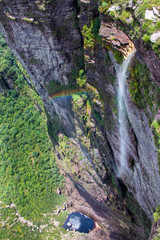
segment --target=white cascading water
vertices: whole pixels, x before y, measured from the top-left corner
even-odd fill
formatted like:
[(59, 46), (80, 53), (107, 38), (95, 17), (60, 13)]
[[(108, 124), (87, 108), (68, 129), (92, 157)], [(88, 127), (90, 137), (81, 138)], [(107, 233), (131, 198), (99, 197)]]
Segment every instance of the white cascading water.
[(131, 60), (135, 52), (135, 49), (133, 49), (133, 50), (123, 62), (121, 67), (116, 67), (116, 71), (118, 82), (118, 117), (119, 127), (120, 145), (120, 160), (119, 158), (120, 163), (119, 172), (119, 176), (121, 176), (125, 171), (128, 168), (126, 159), (127, 157), (127, 142), (129, 141), (128, 132), (127, 120), (125, 102), (124, 100), (125, 96), (125, 90), (127, 74), (127, 70)]

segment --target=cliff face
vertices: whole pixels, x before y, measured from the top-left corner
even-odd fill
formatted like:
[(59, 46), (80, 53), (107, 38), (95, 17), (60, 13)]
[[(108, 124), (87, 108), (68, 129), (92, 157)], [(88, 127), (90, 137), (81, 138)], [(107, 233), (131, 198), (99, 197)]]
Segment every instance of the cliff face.
[[(75, 19), (76, 5), (73, 1), (59, 1), (52, 3), (46, 2), (44, 3), (39, 1), (35, 2), (15, 1), (6, 1), (5, 3), (1, 2), (1, 17), (2, 19), (1, 30), (7, 40), (9, 45), (19, 60), (28, 72), (36, 90), (42, 98), (48, 112), (52, 117), (57, 115), (61, 118), (61, 123), (66, 130), (72, 129), (73, 122), (72, 121), (71, 113), (68, 109), (68, 105), (70, 105), (70, 101), (67, 99), (61, 102), (61, 107), (63, 111), (59, 109), (59, 105), (56, 101), (52, 101), (48, 96), (47, 87), (48, 83), (52, 81), (60, 84), (67, 85), (72, 77), (71, 72), (74, 66), (74, 60), (78, 58), (77, 62), (81, 57), (81, 53), (80, 49), (81, 45), (81, 37), (78, 28), (73, 27), (74, 19)], [(76, 69), (82, 66), (80, 62), (79, 66), (75, 66)]]
[[(14, 1), (1, 1), (0, 6), (0, 31), (7, 41), (10, 48), (27, 71), (29, 83), (33, 85), (42, 99), (48, 115), (48, 127), (50, 136), (54, 144), (57, 161), (63, 172), (66, 176), (68, 201), (75, 208), (89, 215), (102, 225), (106, 235), (106, 239), (145, 239), (148, 234), (144, 229), (148, 226), (146, 214), (151, 221), (153, 210), (160, 202), (160, 193), (159, 189), (160, 179), (158, 171), (157, 149), (156, 149), (151, 126), (157, 111), (156, 103), (154, 99), (156, 85), (148, 89), (149, 84), (159, 83), (159, 58), (151, 48), (145, 51), (143, 41), (133, 40), (137, 51), (131, 65), (126, 87), (124, 100), (126, 107), (128, 127), (128, 137), (125, 143), (127, 147), (127, 156), (126, 161), (127, 169), (122, 176), (117, 177), (120, 165), (120, 142), (117, 103), (117, 96), (118, 82), (116, 76), (116, 67), (115, 58), (121, 62), (121, 53), (126, 55), (133, 44), (124, 32), (116, 27), (120, 22), (115, 22), (109, 17), (99, 14), (97, 1), (82, 1), (78, 2), (71, 0), (43, 1)], [(84, 67), (82, 45), (84, 48), (85, 72)], [(136, 201), (144, 211), (140, 211)], [(84, 46), (81, 40), (83, 32)], [(100, 28), (101, 39), (98, 33)], [(125, 32), (129, 35), (126, 27)], [(137, 85), (141, 82), (141, 86)]]
[[(127, 156), (126, 160), (129, 167), (121, 177), (128, 188), (134, 195), (142, 208), (144, 209), (148, 216), (148, 217), (152, 219), (153, 208), (159, 204), (160, 199), (159, 184), (160, 180), (158, 170), (157, 151), (155, 145), (151, 128), (149, 122), (152, 122), (156, 113), (156, 106), (152, 102), (152, 106), (148, 106), (148, 99), (145, 99), (146, 102), (138, 105), (130, 95), (132, 93), (130, 80), (132, 77), (130, 76), (128, 80), (128, 85), (125, 90), (125, 100), (124, 98), (127, 113), (129, 129), (129, 134), (128, 139), (126, 136)], [(88, 80), (93, 86), (97, 87), (102, 97), (103, 95), (104, 113), (107, 138), (111, 147), (114, 160), (118, 169), (120, 166), (119, 160), (120, 158), (120, 142), (118, 126), (118, 116), (115, 103), (117, 96), (118, 81), (113, 79), (113, 72), (112, 65), (108, 60), (107, 67), (103, 61), (105, 57), (100, 57), (100, 50), (98, 44), (94, 47), (94, 50), (85, 45), (85, 50), (86, 68)], [(105, 52), (105, 48), (117, 50), (125, 55), (130, 48), (132, 48), (133, 44), (123, 31), (117, 28), (115, 23), (105, 15), (100, 15), (101, 20), (100, 33), (102, 40), (103, 51)], [(143, 77), (148, 79), (145, 83), (151, 84), (154, 80), (157, 84), (159, 81), (159, 59), (151, 48), (149, 47), (148, 51), (144, 50), (144, 46), (135, 39), (135, 46), (137, 51), (135, 55), (135, 62), (141, 66), (146, 66), (150, 69), (152, 68), (151, 72), (140, 69), (140, 76), (135, 76), (133, 72), (135, 71), (133, 66), (131, 66), (131, 74), (142, 82)], [(95, 16), (92, 9), (93, 4), (92, 0), (88, 5), (88, 9), (92, 12), (93, 20)], [(82, 4), (83, 12), (81, 18), (83, 20), (83, 13), (86, 15), (84, 3)], [(156, 90), (148, 91), (148, 95), (154, 95)], [(95, 62), (89, 61), (93, 58)], [(113, 56), (110, 55), (114, 62)], [(153, 88), (157, 88), (155, 84)], [(90, 58), (87, 57), (90, 53)]]

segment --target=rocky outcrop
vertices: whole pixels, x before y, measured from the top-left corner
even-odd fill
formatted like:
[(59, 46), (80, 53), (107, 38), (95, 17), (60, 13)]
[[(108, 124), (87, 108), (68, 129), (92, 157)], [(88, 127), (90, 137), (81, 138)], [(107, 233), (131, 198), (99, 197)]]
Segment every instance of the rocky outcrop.
[(128, 53), (132, 47), (133, 43), (131, 41), (124, 32), (117, 28), (115, 24), (106, 22), (102, 22), (101, 25), (99, 32), (100, 35), (105, 42), (109, 45), (120, 52), (125, 56), (127, 56)]

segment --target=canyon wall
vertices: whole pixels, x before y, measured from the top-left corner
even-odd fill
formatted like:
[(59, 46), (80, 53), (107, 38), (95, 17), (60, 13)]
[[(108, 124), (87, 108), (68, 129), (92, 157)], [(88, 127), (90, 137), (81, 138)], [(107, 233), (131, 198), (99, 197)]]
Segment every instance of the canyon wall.
[[(159, 72), (160, 62), (159, 57), (149, 46), (147, 50), (142, 40), (133, 39), (129, 36), (127, 27), (123, 32), (119, 27), (119, 20), (115, 21), (109, 16), (98, 11), (98, 3), (94, 0), (82, 0), (78, 2), (71, 0), (41, 1), (8, 0), (0, 2), (0, 32), (5, 38), (12, 51), (27, 72), (26, 76), (29, 83), (36, 91), (42, 99), (47, 113), (49, 134), (53, 143), (57, 161), (66, 178), (66, 192), (69, 204), (93, 218), (103, 227), (107, 239), (146, 239), (149, 233), (149, 219), (153, 220), (153, 211), (160, 202), (160, 194), (159, 187), (160, 183), (157, 148), (155, 144), (155, 134), (151, 125), (157, 113), (156, 100), (153, 100), (160, 80)], [(127, 55), (129, 50), (133, 48), (134, 43), (137, 51), (129, 69), (125, 94), (125, 102), (129, 137), (126, 139), (127, 153), (126, 163), (127, 169), (119, 178), (120, 141), (118, 119), (117, 99), (118, 83), (116, 75), (115, 66), (122, 61), (122, 56)], [(138, 85), (141, 80), (141, 91), (137, 97), (135, 89), (140, 91), (138, 87), (133, 86), (135, 77)]]

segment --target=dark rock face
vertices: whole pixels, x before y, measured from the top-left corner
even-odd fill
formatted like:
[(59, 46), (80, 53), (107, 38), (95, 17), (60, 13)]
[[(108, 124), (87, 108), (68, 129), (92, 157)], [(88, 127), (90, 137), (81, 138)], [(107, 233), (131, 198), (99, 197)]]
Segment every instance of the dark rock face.
[(160, 88), (160, 60), (154, 51), (150, 48), (147, 50), (145, 49), (143, 44), (142, 41), (138, 40), (135, 41), (135, 46), (136, 48), (143, 58), (147, 66), (150, 71), (151, 75), (151, 77)]
[(81, 57), (80, 46), (81, 48), (81, 37), (78, 28), (73, 27), (74, 13), (76, 10), (76, 6), (73, 0), (69, 1), (56, 1), (46, 4), (27, 1), (9, 1), (4, 4), (1, 2), (1, 27), (1, 32), (5, 37), (10, 47), (29, 74), (31, 78), (36, 90), (42, 98), (48, 112), (51, 116), (58, 115), (61, 121), (62, 125), (68, 132), (72, 131), (72, 126), (73, 124), (71, 114), (67, 106), (71, 104), (67, 98), (61, 102), (61, 108), (63, 111), (59, 109), (58, 103), (49, 99), (48, 92), (46, 88), (50, 81), (57, 82), (67, 86), (70, 80), (69, 75), (74, 66), (74, 59)]
[[(146, 113), (133, 103), (127, 87), (125, 99), (127, 108), (129, 128), (129, 139), (127, 143), (128, 151), (128, 170), (120, 181), (116, 176), (119, 165), (119, 139), (117, 109), (117, 83), (114, 66), (106, 49), (105, 43), (95, 43), (94, 49), (85, 49), (85, 66), (87, 77), (87, 84), (83, 95), (79, 96), (78, 100), (71, 97), (55, 98), (48, 94), (53, 84), (55, 89), (57, 85), (68, 87), (70, 83), (75, 84), (75, 77), (72, 73), (77, 72), (84, 67), (81, 58), (81, 51), (82, 41), (80, 32), (85, 24), (90, 24), (91, 20), (98, 17), (98, 7), (96, 1), (80, 1), (81, 12), (79, 16), (79, 27), (75, 26), (77, 22), (77, 3), (73, 0), (39, 1), (11, 0), (0, 4), (0, 31), (6, 39), (10, 48), (29, 74), (28, 81), (33, 84), (43, 101), (50, 118), (51, 122), (58, 126), (61, 132), (58, 136), (59, 145), (55, 145), (55, 153), (59, 164), (66, 177), (68, 202), (76, 209), (86, 214), (89, 212), (90, 216), (104, 228), (106, 239), (147, 239), (147, 234), (143, 228), (148, 227), (147, 219), (142, 223), (143, 217), (133, 198), (126, 190), (126, 185), (151, 220), (153, 210), (160, 201), (159, 185), (160, 181), (159, 177), (156, 150), (151, 130)], [(109, 39), (110, 43), (123, 52), (124, 47), (130, 47), (130, 41), (122, 32), (118, 32), (116, 39)], [(154, 79), (158, 82), (158, 68), (155, 63), (157, 59), (153, 52), (154, 70), (151, 65), (151, 59), (147, 60), (141, 47), (137, 45), (137, 50), (143, 52), (142, 56), (143, 60), (148, 61), (147, 65), (151, 72)], [(111, 26), (109, 22), (102, 23), (101, 32), (102, 37), (108, 38), (108, 31), (106, 26)], [(69, 138), (64, 137), (64, 132)], [(65, 150), (64, 143), (68, 146)], [(139, 226), (141, 221), (143, 227)]]

